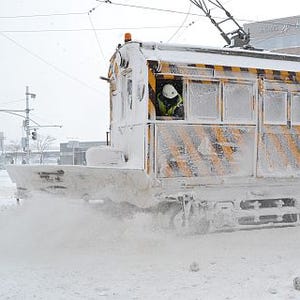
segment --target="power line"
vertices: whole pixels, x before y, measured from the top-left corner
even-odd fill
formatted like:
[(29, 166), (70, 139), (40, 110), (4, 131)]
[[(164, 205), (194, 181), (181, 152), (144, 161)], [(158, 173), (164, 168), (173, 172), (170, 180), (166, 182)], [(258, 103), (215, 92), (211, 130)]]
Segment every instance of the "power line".
[[(104, 3), (117, 6), (120, 6), (133, 8), (146, 10), (150, 10), (163, 12), (180, 14), (187, 15), (202, 17), (206, 17), (206, 15), (196, 13), (179, 11), (175, 10), (165, 9), (153, 7), (136, 5), (131, 4), (127, 4), (115, 2), (113, 2), (109, 0), (96, 0), (97, 2)], [(274, 21), (260, 21), (245, 19), (240, 19), (236, 18), (237, 21), (252, 23), (260, 23), (278, 25), (289, 26), (299, 28), (299, 24), (293, 24), (280, 22)], [(215, 17), (215, 19), (225, 20), (227, 18), (219, 17)]]
[[(141, 9), (146, 10), (150, 10), (163, 12), (180, 14), (187, 15), (188, 13), (186, 12), (160, 8), (144, 6), (129, 4), (119, 3), (106, 0), (96, 0), (97, 2), (111, 4), (111, 5), (128, 7), (133, 8)], [(205, 15), (201, 14), (194, 13), (190, 13), (190, 15), (196, 16), (205, 17)]]
[(25, 99), (24, 98), (22, 99), (9, 101), (7, 102), (0, 102), (1, 105), (5, 105), (15, 103), (24, 101)]
[(185, 17), (183, 21), (176, 31), (173, 34), (168, 40), (167, 42), (170, 42), (176, 35), (180, 30), (181, 29), (182, 29), (190, 14), (191, 6), (191, 2), (189, 6), (188, 12)]
[(100, 3), (99, 6), (92, 9), (88, 12), (88, 15), (89, 21), (91, 25), (96, 41), (97, 44), (100, 52), (104, 60), (106, 60), (99, 38), (91, 17), (91, 13), (101, 5)]
[[(203, 14), (193, 13), (192, 12), (188, 13), (186, 12), (168, 9), (164, 9), (160, 8), (144, 6), (130, 4), (113, 2), (108, 0), (95, 0), (103, 4), (111, 4), (111, 5), (127, 7), (140, 9), (157, 11), (169, 13), (173, 13), (187, 15), (202, 17), (207, 17)], [(0, 16), (0, 19), (11, 19), (26, 18), (47, 17), (58, 16), (81, 15), (86, 15), (87, 11), (81, 12), (72, 12), (60, 13), (38, 14), (27, 15), (5, 16)], [(293, 24), (275, 21), (259, 21), (255, 20), (243, 19), (236, 18), (236, 20), (243, 22), (253, 23), (257, 23), (275, 25), (289, 26), (299, 28), (299, 24)], [(6, 33), (39, 32), (43, 32), (43, 30), (39, 31), (40, 30), (35, 30), (31, 31), (0, 31)], [(72, 30), (44, 30), (47, 31), (54, 31), (52, 32), (59, 31), (87, 31), (92, 29), (74, 29), (76, 30), (70, 29)], [(216, 19), (224, 20), (225, 18), (220, 17), (216, 17)], [(110, 30), (108, 29), (94, 29), (97, 30)], [(143, 28), (135, 28), (138, 29), (145, 29)], [(112, 30), (119, 30), (116, 28)], [(122, 29), (127, 29), (125, 28), (119, 28)], [(164, 28), (163, 26), (159, 28)], [(148, 27), (147, 28), (152, 29)], [(159, 27), (154, 27), (157, 28)]]
[(187, 30), (189, 27), (193, 26), (196, 22), (197, 21), (193, 21), (187, 24), (187, 25), (183, 27), (184, 29), (179, 35), (177, 39), (181, 37)]
[(39, 120), (45, 123), (49, 123), (53, 122), (51, 121), (46, 117), (45, 119), (43, 115), (42, 118), (40, 112), (39, 115), (35, 114), (36, 113), (31, 112), (31, 114), (34, 118)]
[(68, 29), (51, 29), (31, 30), (0, 30), (0, 33), (34, 33), (53, 32), (70, 32), (91, 31), (104, 31), (125, 30), (146, 30), (163, 29), (167, 29), (178, 28), (178, 26), (171, 25), (167, 25), (165, 26), (152, 26), (132, 27), (121, 27), (101, 28), (88, 28)]
[(58, 16), (62, 16), (79, 15), (83, 15), (87, 13), (85, 12), (69, 12), (65, 13), (59, 13), (41, 14), (24, 15), (8, 16), (0, 16), (0, 19), (10, 19), (27, 18), (46, 17)]
[(29, 54), (39, 60), (45, 64), (49, 66), (59, 73), (60, 73), (85, 87), (98, 93), (100, 92), (101, 94), (101, 91), (89, 85), (83, 81), (67, 73), (67, 72), (53, 64), (49, 62), (37, 54), (28, 49), (15, 40), (5, 34), (0, 32), (1, 35), (8, 40), (20, 48), (21, 48)]

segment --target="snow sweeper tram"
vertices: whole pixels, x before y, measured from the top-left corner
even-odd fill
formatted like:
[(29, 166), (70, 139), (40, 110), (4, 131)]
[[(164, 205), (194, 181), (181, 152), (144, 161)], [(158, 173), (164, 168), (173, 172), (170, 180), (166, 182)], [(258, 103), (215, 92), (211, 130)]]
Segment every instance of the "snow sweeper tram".
[[(227, 43), (227, 48), (220, 49), (186, 45), (178, 45), (132, 41), (130, 34), (126, 34), (124, 44), (118, 46), (111, 59), (108, 77), (110, 88), (110, 146), (89, 149), (86, 155), (88, 166), (58, 166), (8, 165), (7, 169), (18, 190), (18, 198), (35, 191), (86, 199), (105, 199), (107, 203), (115, 202), (135, 211), (162, 213), (166, 217), (168, 225), (190, 228), (198, 232), (267, 226), (299, 225), (300, 218), (300, 57), (255, 50), (249, 43), (250, 37), (218, 0), (189, 0), (208, 17)], [(211, 15), (217, 10), (226, 16), (219, 22)], [(235, 27), (233, 31), (226, 33), (223, 29), (225, 23)], [(214, 10), (208, 7), (208, 1)]]
[(126, 42), (118, 47), (111, 60), (108, 77), (110, 88), (110, 146), (91, 148), (87, 153), (87, 166), (57, 166), (9, 165), (7, 169), (12, 179), (16, 182), (20, 196), (31, 191), (41, 191), (54, 194), (59, 193), (72, 198), (107, 199), (117, 203), (127, 203), (144, 211), (158, 211), (166, 216), (170, 225), (196, 228), (198, 232), (266, 226), (298, 225), (300, 214), (300, 57), (253, 50), (224, 48), (220, 49), (195, 46), (133, 41), (128, 37)]
[[(300, 57), (273, 54), (260, 51), (229, 49), (214, 49), (186, 46), (134, 42), (130, 41), (118, 49), (112, 59), (109, 76), (111, 84), (111, 130), (112, 146), (123, 150), (127, 163), (131, 160), (136, 160), (136, 165), (145, 171), (151, 182), (151, 189), (156, 190), (154, 203), (158, 201), (168, 203), (167, 207), (181, 216), (182, 222), (195, 222), (215, 229), (227, 227), (244, 227), (271, 224), (290, 224), (299, 222), (300, 180), (299, 176), (300, 156)], [(170, 218), (170, 222), (176, 216), (173, 212)]]

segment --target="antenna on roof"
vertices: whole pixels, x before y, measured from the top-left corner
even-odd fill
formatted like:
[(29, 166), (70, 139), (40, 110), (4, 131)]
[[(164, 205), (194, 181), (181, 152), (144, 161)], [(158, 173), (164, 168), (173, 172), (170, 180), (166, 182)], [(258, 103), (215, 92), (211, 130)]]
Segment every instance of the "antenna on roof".
[[(207, 6), (205, 0), (189, 0), (191, 2), (203, 11), (205, 15), (209, 18), (214, 25), (220, 32), (222, 37), (223, 37), (227, 44), (226, 46), (232, 48), (237, 47), (241, 47), (249, 49), (253, 47), (249, 44), (250, 40), (250, 33), (245, 31), (238, 23), (230, 13), (230, 12), (226, 10), (222, 4), (217, 0), (206, 0), (221, 10), (226, 14), (226, 18), (218, 22), (213, 18), (211, 14), (211, 10)], [(235, 27), (238, 27), (235, 30), (227, 33), (222, 29), (220, 25), (224, 24), (226, 22), (230, 22), (230, 21), (234, 23)]]

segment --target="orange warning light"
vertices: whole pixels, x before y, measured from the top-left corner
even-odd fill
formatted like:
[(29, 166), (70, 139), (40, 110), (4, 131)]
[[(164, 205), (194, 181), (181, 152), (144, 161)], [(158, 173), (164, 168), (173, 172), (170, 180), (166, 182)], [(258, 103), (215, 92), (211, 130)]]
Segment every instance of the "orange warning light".
[(125, 43), (131, 41), (132, 37), (131, 38), (131, 33), (125, 33), (124, 37), (124, 41)]

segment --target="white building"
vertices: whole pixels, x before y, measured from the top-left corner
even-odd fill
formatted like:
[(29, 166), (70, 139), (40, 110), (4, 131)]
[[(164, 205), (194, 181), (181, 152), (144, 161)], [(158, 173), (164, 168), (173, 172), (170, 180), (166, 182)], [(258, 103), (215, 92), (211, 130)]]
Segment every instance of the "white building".
[(276, 52), (295, 54), (300, 55), (300, 15), (296, 16), (258, 22), (246, 24), (245, 23), (244, 27), (246, 31), (250, 30), (251, 44), (254, 48), (259, 48)]

